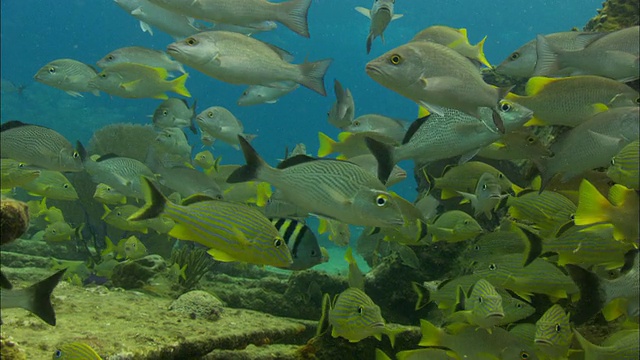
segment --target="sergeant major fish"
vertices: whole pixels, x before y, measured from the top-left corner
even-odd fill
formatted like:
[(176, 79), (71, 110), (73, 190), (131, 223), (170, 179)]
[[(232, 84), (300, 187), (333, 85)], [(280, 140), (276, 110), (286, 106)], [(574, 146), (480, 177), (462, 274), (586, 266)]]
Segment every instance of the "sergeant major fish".
[(366, 44), (367, 54), (370, 53), (372, 42), (376, 37), (380, 36), (384, 44), (384, 32), (390, 22), (402, 17), (402, 14), (394, 14), (394, 6), (395, 0), (374, 0), (371, 10), (361, 7), (356, 7), (355, 10), (370, 19), (371, 23)]
[(280, 218), (273, 218), (271, 221), (284, 239), (291, 252), (293, 263), (285, 268), (291, 270), (301, 270), (308, 269), (320, 263), (328, 261), (325, 257), (326, 250), (323, 251), (318, 244), (318, 240), (313, 232), (307, 225), (300, 221), (292, 219)]

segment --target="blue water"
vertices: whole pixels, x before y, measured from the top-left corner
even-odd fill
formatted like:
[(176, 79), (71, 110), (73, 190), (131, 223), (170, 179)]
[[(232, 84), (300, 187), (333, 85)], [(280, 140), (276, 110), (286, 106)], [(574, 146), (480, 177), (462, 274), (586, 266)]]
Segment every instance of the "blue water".
[[(321, 130), (334, 138), (339, 131), (327, 123), (326, 115), (334, 100), (333, 79), (337, 79), (352, 91), (356, 106), (356, 116), (372, 112), (412, 121), (417, 109), (411, 101), (375, 83), (363, 72), (366, 62), (396, 46), (405, 43), (423, 28), (436, 24), (467, 28), (471, 43), (475, 43), (488, 34), (484, 52), (491, 63), (497, 64), (522, 44), (540, 34), (581, 28), (596, 12), (601, 0), (531, 1), (523, 2), (501, 1), (486, 2), (398, 0), (394, 9), (405, 17), (391, 23), (385, 33), (386, 44), (376, 38), (370, 55), (366, 55), (365, 46), (369, 20), (355, 11), (354, 6), (370, 7), (372, 1), (336, 0), (314, 0), (309, 13), (310, 39), (303, 38), (281, 25), (274, 33), (260, 34), (256, 37), (286, 49), (296, 56), (295, 62), (328, 58), (334, 59), (325, 79), (328, 96), (323, 97), (303, 87), (281, 99), (277, 104), (238, 108), (235, 102), (245, 87), (225, 84), (191, 69), (187, 86), (199, 104), (199, 110), (216, 105), (227, 107), (244, 123), (246, 132), (259, 134), (254, 144), (258, 151), (273, 164), (283, 156), (285, 147), (304, 141), (309, 152), (314, 154), (318, 147), (317, 132)], [(2, 96), (2, 122), (12, 119), (48, 126), (60, 132), (72, 141), (77, 139), (86, 144), (94, 131), (109, 123), (122, 122), (146, 123), (160, 101), (153, 99), (123, 99), (102, 94), (99, 98), (87, 93), (83, 98), (74, 98), (61, 91), (33, 81), (32, 76), (44, 64), (58, 58), (71, 58), (92, 64), (114, 49), (135, 45), (163, 49), (174, 40), (156, 29), (154, 37), (141, 31), (137, 20), (130, 16), (112, 1), (80, 0), (50, 1), (31, 0), (1, 2), (1, 78), (28, 86), (23, 94), (7, 93)], [(223, 163), (241, 163), (242, 153), (222, 144), (215, 147), (214, 154), (223, 156)], [(412, 200), (415, 195), (415, 183), (410, 180), (397, 185), (394, 190)], [(199, 137), (192, 137), (193, 150), (200, 151)], [(412, 163), (401, 163), (405, 169), (412, 170)]]

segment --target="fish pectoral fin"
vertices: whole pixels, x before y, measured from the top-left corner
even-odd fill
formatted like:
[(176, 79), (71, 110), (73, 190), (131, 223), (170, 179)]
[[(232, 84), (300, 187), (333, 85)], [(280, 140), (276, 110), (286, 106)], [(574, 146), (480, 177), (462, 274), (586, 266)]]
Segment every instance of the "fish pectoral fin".
[(237, 239), (240, 246), (244, 248), (249, 247), (252, 245), (251, 241), (247, 238), (245, 234), (237, 228), (235, 227), (234, 227), (230, 230), (233, 232)]
[(118, 86), (121, 88), (126, 91), (132, 91), (137, 85), (137, 84), (141, 82), (141, 79), (137, 79), (126, 83), (122, 83)]
[(239, 261), (227, 253), (226, 253), (217, 249), (212, 248), (207, 251), (208, 254), (212, 256), (215, 260), (223, 262), (230, 262)]
[(368, 9), (363, 7), (357, 6), (359, 7), (355, 7), (355, 9), (356, 11), (370, 19), (371, 19), (370, 9)]
[(418, 104), (422, 107), (426, 109), (430, 113), (434, 113), (438, 115), (443, 116), (444, 114), (444, 110), (442, 107), (435, 105), (427, 103), (421, 100), (422, 101), (418, 101)]
[(84, 96), (80, 93), (76, 91), (74, 91), (68, 90), (70, 91), (66, 91), (66, 93), (74, 97), (82, 97)]
[(391, 19), (391, 21), (401, 18), (405, 15), (401, 14), (394, 14)]

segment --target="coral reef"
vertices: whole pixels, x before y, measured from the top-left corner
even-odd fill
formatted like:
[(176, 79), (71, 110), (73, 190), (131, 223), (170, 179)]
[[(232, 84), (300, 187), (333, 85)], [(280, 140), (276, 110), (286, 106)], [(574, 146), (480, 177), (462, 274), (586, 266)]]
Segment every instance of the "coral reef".
[(205, 291), (195, 290), (183, 294), (169, 306), (169, 310), (180, 313), (187, 319), (203, 318), (212, 321), (218, 320), (223, 312), (223, 303), (215, 296)]
[(7, 360), (26, 360), (27, 358), (25, 353), (11, 337), (6, 337), (3, 333), (0, 337), (0, 359)]
[(29, 225), (29, 215), (27, 203), (12, 199), (3, 197), (1, 200), (0, 209), (0, 244), (5, 244), (14, 240), (26, 232)]
[(178, 269), (184, 269), (184, 277), (178, 275), (178, 284), (186, 291), (190, 290), (196, 287), (204, 274), (208, 272), (215, 264), (215, 261), (204, 249), (186, 245), (172, 251), (170, 262), (171, 266), (176, 263)]
[(602, 5), (602, 9), (598, 9), (598, 14), (588, 21), (588, 22), (584, 28), (585, 31), (613, 31), (640, 24), (640, 0), (606, 0)]
[(124, 289), (139, 289), (144, 287), (151, 278), (162, 273), (167, 267), (165, 260), (159, 255), (153, 254), (155, 255), (148, 255), (139, 259), (123, 262), (117, 265), (113, 269), (113, 274), (111, 280), (114, 286), (123, 288)]

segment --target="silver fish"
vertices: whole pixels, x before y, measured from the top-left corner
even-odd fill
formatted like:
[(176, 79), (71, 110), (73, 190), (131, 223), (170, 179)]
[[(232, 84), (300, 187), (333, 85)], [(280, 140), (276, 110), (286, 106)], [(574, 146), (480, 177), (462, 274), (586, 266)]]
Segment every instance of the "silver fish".
[(90, 66), (81, 62), (71, 59), (59, 59), (51, 62), (40, 68), (33, 78), (39, 82), (62, 90), (75, 97), (81, 97), (81, 92), (91, 92), (98, 97), (99, 91), (90, 87), (89, 84), (90, 80), (97, 76), (97, 71)]
[(334, 89), (336, 97), (336, 100), (328, 113), (328, 122), (333, 125), (341, 129), (350, 125), (354, 117), (355, 107), (353, 97), (349, 89), (344, 89), (337, 79), (334, 82)]
[(371, 20), (371, 22), (366, 44), (367, 54), (370, 53), (372, 42), (378, 35), (384, 43), (384, 32), (390, 22), (404, 16), (401, 14), (394, 14), (394, 6), (395, 0), (374, 0), (371, 10), (361, 7), (357, 7), (354, 9)]
[(168, 53), (180, 62), (221, 81), (233, 84), (262, 85), (267, 85), (283, 81), (294, 81), (317, 92), (322, 95), (326, 95), (324, 84), (324, 75), (332, 59), (327, 59), (314, 62), (306, 62), (302, 64), (289, 64), (290, 55), (285, 51), (274, 46), (241, 34), (223, 31), (209, 31), (199, 33), (181, 41), (170, 44), (167, 49)]
[(367, 115), (362, 115), (353, 120), (351, 124), (343, 129), (344, 131), (353, 132), (378, 132), (391, 138), (399, 142), (403, 141), (408, 126), (404, 121), (391, 118), (377, 114), (365, 114)]
[(482, 213), (486, 215), (488, 219), (492, 219), (492, 210), (496, 207), (503, 197), (508, 195), (502, 195), (502, 188), (497, 178), (492, 173), (483, 173), (479, 179), (474, 194), (466, 193), (461, 191), (457, 192), (470, 201), (475, 212), (474, 216), (477, 217)]
[(189, 107), (188, 103), (184, 99), (170, 98), (161, 103), (156, 109), (152, 116), (153, 124), (160, 129), (174, 127), (182, 128), (188, 126), (191, 131), (195, 134), (198, 132), (195, 126), (196, 106), (196, 101)]
[(196, 116), (196, 121), (199, 125), (202, 132), (207, 133), (213, 137), (221, 140), (239, 150), (238, 143), (238, 135), (242, 136), (250, 141), (258, 135), (244, 134), (244, 129), (243, 125), (230, 111), (223, 107), (219, 106), (214, 106), (206, 109)]
[(201, 31), (193, 24), (193, 20), (186, 16), (170, 11), (147, 0), (114, 0), (118, 5), (133, 17), (139, 20), (141, 30), (153, 35), (152, 26), (168, 34), (177, 40), (190, 36)]
[(99, 67), (104, 69), (120, 63), (134, 63), (146, 65), (152, 67), (158, 67), (166, 69), (168, 71), (177, 71), (183, 74), (185, 73), (183, 66), (178, 62), (169, 58), (169, 57), (165, 52), (139, 46), (131, 46), (117, 49), (109, 53), (99, 60), (97, 64)]
[(278, 99), (298, 88), (300, 85), (292, 81), (285, 81), (271, 84), (271, 86), (251, 85), (245, 90), (237, 101), (237, 105), (242, 106), (249, 106), (267, 103), (269, 104), (276, 103)]

